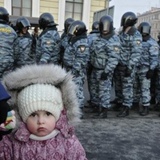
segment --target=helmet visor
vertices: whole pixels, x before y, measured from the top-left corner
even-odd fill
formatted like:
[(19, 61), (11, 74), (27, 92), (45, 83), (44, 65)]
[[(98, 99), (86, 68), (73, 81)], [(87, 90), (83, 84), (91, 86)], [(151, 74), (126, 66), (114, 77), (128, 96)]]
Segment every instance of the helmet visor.
[(150, 27), (148, 26), (143, 26), (142, 29), (142, 33), (149, 34), (150, 34)]
[(77, 25), (70, 25), (70, 27), (68, 29), (68, 35), (74, 36), (75, 34), (76, 36), (77, 29)]

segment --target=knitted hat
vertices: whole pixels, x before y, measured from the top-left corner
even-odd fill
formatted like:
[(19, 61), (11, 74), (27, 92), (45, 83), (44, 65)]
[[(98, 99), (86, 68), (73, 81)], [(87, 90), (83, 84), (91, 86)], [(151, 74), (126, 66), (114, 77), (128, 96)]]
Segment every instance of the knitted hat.
[(19, 113), (25, 123), (27, 119), (33, 112), (40, 110), (43, 110), (52, 113), (55, 117), (56, 121), (59, 119), (61, 112), (63, 109), (62, 95), (60, 89), (59, 89), (52, 85), (48, 84), (34, 84), (26, 87), (18, 93), (18, 105)]

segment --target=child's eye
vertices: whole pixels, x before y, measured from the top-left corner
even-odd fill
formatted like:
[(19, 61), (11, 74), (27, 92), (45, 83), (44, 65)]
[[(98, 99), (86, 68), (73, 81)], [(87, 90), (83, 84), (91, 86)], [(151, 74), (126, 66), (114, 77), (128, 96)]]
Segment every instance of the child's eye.
[(49, 112), (46, 112), (47, 117), (48, 116), (53, 115)]
[(34, 117), (38, 114), (35, 113), (32, 113), (30, 116)]

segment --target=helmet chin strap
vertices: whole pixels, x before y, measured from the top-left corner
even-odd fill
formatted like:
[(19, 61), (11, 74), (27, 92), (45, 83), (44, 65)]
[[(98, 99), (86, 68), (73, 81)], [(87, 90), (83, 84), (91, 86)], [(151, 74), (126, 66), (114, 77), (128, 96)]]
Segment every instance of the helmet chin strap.
[(127, 26), (129, 27), (124, 28), (124, 33), (126, 33), (126, 35), (131, 28), (131, 26)]

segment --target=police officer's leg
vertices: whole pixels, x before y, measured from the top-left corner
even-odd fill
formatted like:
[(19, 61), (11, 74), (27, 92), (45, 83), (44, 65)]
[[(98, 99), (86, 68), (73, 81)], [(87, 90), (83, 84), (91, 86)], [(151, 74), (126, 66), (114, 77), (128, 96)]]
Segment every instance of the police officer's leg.
[(107, 112), (108, 110), (111, 106), (110, 102), (111, 92), (111, 82), (112, 84), (111, 79), (113, 77), (109, 77), (105, 80), (100, 80), (99, 91), (100, 107), (101, 109), (99, 114), (99, 118), (107, 118)]
[(149, 112), (150, 101), (151, 97), (150, 92), (150, 79), (147, 79), (145, 75), (143, 75), (140, 77), (141, 87), (141, 93), (142, 105), (143, 109), (141, 113), (140, 111), (140, 115), (143, 116), (147, 115)]
[(91, 106), (92, 106), (90, 110), (89, 109), (88, 113), (98, 113), (99, 111), (99, 100), (98, 91), (99, 79), (99, 75), (97, 70), (95, 68), (92, 72), (91, 76), (91, 80), (90, 81), (92, 85), (90, 85), (90, 87), (91, 93), (90, 91), (91, 95)]
[(114, 76), (113, 76), (115, 87), (115, 91), (116, 103), (113, 107), (114, 112), (115, 111), (119, 111), (122, 105), (123, 100), (122, 89), (122, 78), (123, 70), (122, 72), (120, 66), (117, 66), (114, 72)]
[(122, 88), (123, 86), (122, 90), (123, 94), (123, 98), (122, 111), (116, 116), (120, 117), (124, 117), (129, 115), (129, 109), (131, 108), (133, 101), (133, 84), (134, 72), (133, 70), (130, 77), (128, 77), (124, 76), (123, 79), (123, 83)]

